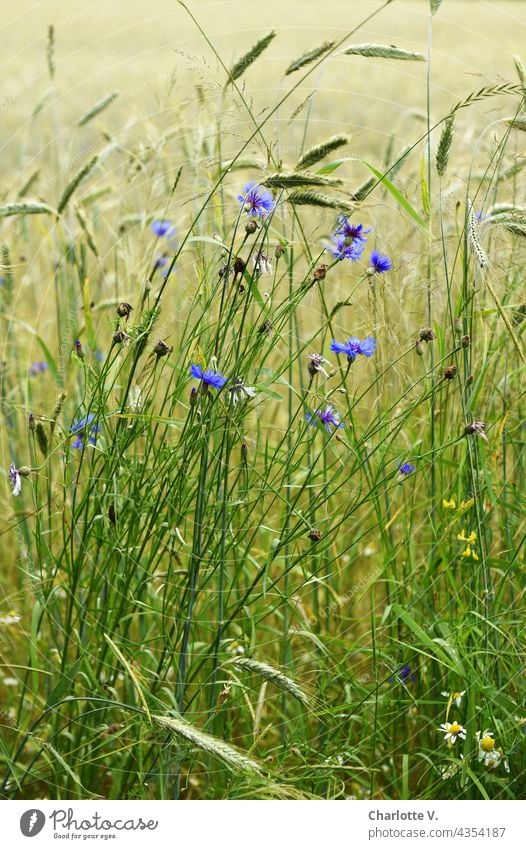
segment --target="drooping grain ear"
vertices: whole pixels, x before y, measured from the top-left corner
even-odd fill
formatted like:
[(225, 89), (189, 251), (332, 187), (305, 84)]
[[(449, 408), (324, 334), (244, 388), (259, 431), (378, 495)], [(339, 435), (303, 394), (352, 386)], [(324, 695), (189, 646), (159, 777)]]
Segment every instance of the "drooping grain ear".
[(226, 85), (234, 82), (242, 76), (245, 72), (259, 57), (269, 45), (276, 35), (275, 31), (272, 31), (257, 42), (231, 69)]

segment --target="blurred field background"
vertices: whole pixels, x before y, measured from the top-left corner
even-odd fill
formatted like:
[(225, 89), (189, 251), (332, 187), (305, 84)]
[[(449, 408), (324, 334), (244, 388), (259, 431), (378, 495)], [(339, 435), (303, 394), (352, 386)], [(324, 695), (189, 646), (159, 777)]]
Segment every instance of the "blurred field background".
[[(516, 60), (526, 42), (526, 6), (519, 2), (444, 1), (433, 20), (429, 88), (426, 63), (334, 55), (298, 87), (251, 142), (201, 215), (201, 205), (220, 173), (299, 75), (282, 76), (290, 62), (324, 41), (335, 40), (380, 7), (377, 2), (191, 2), (187, 4), (227, 68), (272, 28), (277, 37), (238, 82), (239, 90), (225, 89), (226, 71), (183, 7), (172, 1), (21, 2), (2, 19), (1, 145), (3, 172), (0, 207), (30, 198), (56, 209), (69, 186), (96, 155), (98, 161), (76, 188), (59, 221), (47, 215), (0, 217), (2, 256), (2, 468), (13, 462), (40, 470), (25, 479), (20, 500), (2, 487), (0, 631), (1, 761), (2, 797), (299, 798), (520, 798), (524, 791), (524, 379), (518, 348), (524, 345), (524, 134), (505, 123), (519, 111), (520, 90), (510, 96), (485, 96), (458, 112), (447, 174), (426, 184), (438, 150), (439, 127), (428, 150), (425, 131), (473, 91), (510, 82), (519, 89)], [(330, 270), (321, 297), (309, 288), (262, 353), (235, 312), (223, 326), (214, 299), (218, 268), (239, 251), (248, 253), (237, 197), (245, 182), (277, 170), (291, 171), (304, 150), (342, 132), (352, 137), (336, 175), (353, 191), (372, 177), (362, 158), (383, 172), (414, 144), (392, 181), (433, 230), (430, 242), (387, 189), (378, 185), (352, 216), (372, 229), (368, 245), (389, 254), (395, 269), (373, 287), (345, 262)], [(274, 279), (259, 278), (259, 289), (272, 305), (292, 303), (318, 263), (338, 210), (299, 207), (301, 227), (281, 194), (279, 210), (263, 240), (271, 257), (281, 244), (286, 254)], [(335, 366), (329, 340), (353, 334), (379, 339), (375, 359), (335, 378), (349, 454), (332, 437), (323, 455), (323, 434), (305, 433), (305, 411), (329, 400), (306, 376), (306, 353), (319, 348)], [(224, 344), (218, 354), (259, 388), (256, 412), (247, 403), (230, 426), (219, 403), (195, 418), (188, 400), (188, 363), (208, 364), (217, 349), (216, 322)], [(350, 38), (350, 43), (379, 43), (427, 54), (430, 34), (429, 2), (393, 2)], [(507, 202), (517, 225), (484, 239), (497, 306), (464, 242), (468, 196), (482, 215)], [(139, 335), (149, 323), (147, 364), (135, 377), (147, 411), (120, 443), (119, 407), (127, 397)], [(199, 215), (165, 289), (152, 270), (163, 247), (150, 231), (153, 219), (169, 219), (179, 242)], [(66, 449), (72, 423), (90, 410), (104, 426), (95, 451)], [(188, 584), (203, 513), (210, 524), (203, 586)], [(119, 301), (133, 305), (131, 344), (117, 355), (112, 339)], [(443, 742), (439, 724), (459, 718), (470, 731), (461, 751)], [(61, 426), (47, 435), (48, 457), (27, 424), (30, 411), (46, 428), (58, 403)], [(490, 442), (459, 440), (469, 420), (487, 421)], [(413, 351), (420, 329), (430, 325), (436, 340), (421, 360)], [(479, 745), (487, 729), (502, 751), (491, 766)], [(158, 338), (175, 347), (165, 366), (151, 352)], [(453, 319), (473, 337), (469, 353), (461, 350)], [(245, 313), (253, 334), (265, 311), (258, 303)], [(397, 484), (398, 465), (416, 460), (416, 474)], [(111, 105), (86, 122), (90, 108), (115, 92)], [(459, 381), (443, 384), (442, 369), (455, 362)], [(77, 338), (83, 342), (85, 361), (71, 359)], [(209, 413), (213, 449), (200, 428)], [(475, 529), (477, 558), (464, 554)], [(149, 314), (161, 287), (162, 312)], [(321, 526), (321, 548), (307, 535)], [(30, 373), (43, 360), (46, 372)]]

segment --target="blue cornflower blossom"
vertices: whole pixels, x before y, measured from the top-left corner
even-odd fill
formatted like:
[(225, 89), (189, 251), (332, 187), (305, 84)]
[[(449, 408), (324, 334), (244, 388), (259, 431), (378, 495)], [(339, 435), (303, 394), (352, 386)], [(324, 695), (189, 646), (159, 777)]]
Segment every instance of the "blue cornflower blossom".
[(393, 269), (393, 265), (389, 257), (385, 255), (381, 255), (378, 251), (374, 250), (371, 254), (369, 272), (372, 273), (382, 274)]
[(29, 369), (29, 373), (31, 376), (35, 376), (40, 373), (44, 373), (48, 367), (47, 362), (43, 361), (38, 361), (33, 363)]
[(370, 232), (370, 229), (365, 229), (363, 225), (351, 223), (346, 215), (340, 215), (335, 230), (330, 235), (332, 243), (326, 247), (334, 257), (339, 260), (348, 259), (351, 261), (356, 261), (361, 258), (364, 250), (366, 241), (365, 234)]
[(71, 425), (70, 432), (77, 436), (72, 445), (73, 448), (82, 449), (84, 445), (84, 439), (87, 431), (89, 443), (95, 446), (97, 434), (101, 432), (101, 425), (93, 422), (95, 417), (93, 413), (90, 413), (84, 417), (76, 418)]
[(270, 191), (262, 187), (252, 181), (245, 184), (243, 188), (243, 193), (238, 195), (238, 199), (246, 213), (251, 216), (265, 218), (275, 208), (276, 204)]
[(315, 410), (313, 414), (307, 413), (306, 418), (314, 427), (316, 424), (316, 419), (323, 424), (327, 431), (331, 433), (331, 427), (335, 429), (344, 428), (344, 424), (340, 422), (339, 415), (334, 409), (333, 405), (328, 404), (324, 410), (320, 409)]
[(331, 234), (332, 244), (327, 246), (327, 250), (338, 260), (342, 260), (346, 259), (354, 262), (360, 259), (364, 251), (365, 247), (364, 243), (360, 241), (351, 242), (349, 243), (344, 237)]
[(169, 258), (168, 254), (164, 253), (160, 253), (156, 255), (155, 262), (155, 270), (162, 269), (168, 264)]
[(219, 373), (212, 370), (205, 370), (200, 366), (196, 364), (190, 365), (190, 372), (192, 377), (202, 382), (202, 391), (206, 391), (207, 387), (211, 385), (214, 389), (219, 390), (223, 388), (228, 379)]
[(409, 680), (415, 682), (416, 680), (416, 676), (409, 664), (405, 664), (394, 675), (389, 678), (389, 683), (404, 683)]
[(416, 470), (416, 466), (408, 462), (407, 462), (400, 465), (399, 468), (400, 475), (403, 477), (407, 476), (411, 474)]
[(356, 337), (350, 337), (347, 341), (343, 343), (333, 340), (330, 347), (332, 351), (338, 354), (342, 353), (346, 355), (350, 363), (354, 362), (357, 355), (363, 355), (369, 358), (373, 354), (377, 346), (376, 340), (372, 337), (368, 337), (363, 340), (361, 340)]
[(175, 235), (175, 229), (170, 221), (165, 219), (154, 219), (151, 224), (151, 228), (153, 233), (158, 237), (162, 237), (171, 238)]
[(368, 240), (364, 238), (365, 234), (371, 232), (371, 228), (366, 228), (361, 224), (352, 224), (347, 216), (341, 214), (338, 218), (337, 225), (333, 234), (336, 235), (343, 236), (346, 240), (366, 242)]

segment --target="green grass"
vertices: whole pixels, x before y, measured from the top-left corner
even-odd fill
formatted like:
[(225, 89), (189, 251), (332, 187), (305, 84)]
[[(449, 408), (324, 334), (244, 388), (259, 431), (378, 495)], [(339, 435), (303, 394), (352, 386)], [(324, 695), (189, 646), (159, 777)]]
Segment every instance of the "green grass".
[[(196, 4), (170, 12), (197, 53), (158, 87), (159, 101), (151, 104), (153, 49), (137, 55), (145, 86), (131, 115), (128, 96), (114, 96), (122, 69), (102, 88), (75, 48), (61, 39), (76, 26), (61, 19), (31, 61), (38, 79), (32, 103), (14, 97), (10, 145), (14, 174), (1, 199), (2, 455), (6, 478), (0, 534), (3, 567), (0, 615), (0, 781), (2, 798), (412, 798), (523, 798), (525, 789), (524, 642), (524, 269), (523, 130), (512, 119), (524, 114), (522, 65), (497, 45), (494, 70), (477, 79), (454, 72), (435, 45), (457, 29), (458, 4), (444, 1), (431, 23), (428, 8), (367, 3), (346, 21), (338, 6), (332, 28), (313, 30), (298, 46), (270, 22), (226, 42)], [(325, 248), (340, 211), (371, 229), (363, 256), (356, 262), (335, 259)], [(269, 186), (277, 205), (265, 219), (251, 219), (236, 198), (249, 179)], [(329, 346), (352, 336), (377, 339), (375, 354), (349, 362)], [(203, 392), (189, 374), (191, 363), (226, 375), (227, 386)], [(308, 416), (332, 403), (345, 428), (313, 426)], [(371, 248), (389, 255), (395, 268), (383, 275), (369, 273)], [(487, 729), (495, 736), (496, 764), (480, 755), (479, 738)], [(457, 720), (466, 736), (449, 746), (439, 725)], [(22, 471), (21, 493), (13, 497), (6, 474), (11, 462)], [(150, 225), (158, 218), (172, 222), (176, 236), (155, 236)], [(308, 370), (310, 353), (323, 354), (325, 373)], [(359, 51), (372, 55), (341, 55), (351, 45), (386, 45)], [(90, 96), (71, 99), (78, 73)], [(118, 56), (127, 39), (125, 26), (114, 37)], [(255, 392), (233, 394), (237, 378)], [(456, 62), (469, 62), (459, 39)], [(402, 463), (415, 465), (413, 474), (400, 475)], [(397, 128), (388, 122), (396, 97)], [(134, 3), (128, 28), (138, 29)]]

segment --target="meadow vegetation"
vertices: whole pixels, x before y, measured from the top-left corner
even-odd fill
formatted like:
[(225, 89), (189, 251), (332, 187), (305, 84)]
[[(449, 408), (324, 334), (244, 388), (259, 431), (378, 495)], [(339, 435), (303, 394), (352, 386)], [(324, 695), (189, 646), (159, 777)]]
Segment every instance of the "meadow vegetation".
[[(30, 25), (41, 29), (29, 55), (13, 22), (13, 86), (5, 96), (4, 182), (0, 199), (1, 435), (2, 469), (0, 640), (0, 792), (2, 798), (523, 799), (525, 795), (524, 629), (525, 444), (526, 206), (524, 195), (526, 66), (503, 34), (525, 32), (525, 14), (512, 2), (491, 7), (473, 38), (492, 42), (493, 54), (479, 60), (462, 40), (462, 19), (481, 4), (461, 1), (330, 3), (322, 26), (315, 25), (323, 4), (310, 3), (310, 25), (291, 33), (301, 3), (266, 4), (262, 23), (237, 2), (231, 32), (215, 34), (225, 4), (155, 3), (131, 57), (123, 46), (137, 26), (138, 4), (129, 3), (130, 24), (117, 26), (115, 4), (103, 1)], [(117, 58), (93, 71), (97, 32)]]

